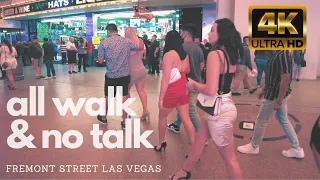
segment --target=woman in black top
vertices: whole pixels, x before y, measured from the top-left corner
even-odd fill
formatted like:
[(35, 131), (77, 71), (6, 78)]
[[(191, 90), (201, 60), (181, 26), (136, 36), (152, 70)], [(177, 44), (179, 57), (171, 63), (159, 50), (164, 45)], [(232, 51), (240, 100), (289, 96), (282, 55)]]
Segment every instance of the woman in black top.
[[(236, 62), (239, 56), (242, 57), (243, 53), (243, 48), (240, 35), (233, 23), (228, 19), (219, 19), (213, 24), (210, 32), (209, 33), (209, 41), (213, 46), (213, 51), (209, 53), (206, 68), (205, 78), (205, 84), (198, 83), (189, 79), (188, 88), (199, 92), (198, 101), (202, 106), (208, 106), (211, 110), (215, 110), (213, 115), (209, 114), (210, 110), (206, 110), (205, 116), (202, 120), (200, 128), (197, 133), (195, 140), (191, 147), (188, 158), (184, 163), (182, 167), (171, 179), (175, 180), (181, 178), (189, 179), (191, 176), (190, 172), (200, 157), (207, 141), (212, 138), (216, 145), (226, 165), (229, 178), (234, 179), (242, 179), (242, 172), (236, 157), (233, 136), (233, 124), (237, 117), (237, 110), (234, 103), (231, 98), (230, 90), (233, 77), (236, 70)], [(210, 102), (222, 102), (220, 103), (215, 103), (214, 107)], [(219, 101), (215, 101), (215, 97), (219, 97)]]

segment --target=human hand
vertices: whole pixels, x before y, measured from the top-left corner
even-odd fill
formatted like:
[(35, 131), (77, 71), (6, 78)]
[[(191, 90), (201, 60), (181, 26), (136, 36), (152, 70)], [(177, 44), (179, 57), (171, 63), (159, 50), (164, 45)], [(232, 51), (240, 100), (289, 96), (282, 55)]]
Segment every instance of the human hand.
[(278, 103), (277, 100), (274, 106), (274, 110), (276, 111), (279, 111), (281, 108), (281, 103)]
[(161, 109), (163, 108), (163, 100), (159, 100), (158, 106), (160, 110)]
[(189, 90), (193, 91), (196, 90), (195, 83), (195, 81), (189, 78), (188, 79), (188, 83), (187, 83)]

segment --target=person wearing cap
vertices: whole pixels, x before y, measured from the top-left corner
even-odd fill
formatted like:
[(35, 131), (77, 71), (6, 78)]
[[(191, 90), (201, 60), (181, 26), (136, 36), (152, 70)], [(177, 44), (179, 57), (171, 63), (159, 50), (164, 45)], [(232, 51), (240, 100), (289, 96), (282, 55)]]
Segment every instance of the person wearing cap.
[[(114, 91), (113, 98), (116, 93), (116, 87), (120, 86), (124, 89), (122, 90), (123, 100), (124, 103), (128, 98), (129, 85), (130, 81), (129, 61), (128, 61), (130, 54), (131, 50), (144, 50), (142, 49), (138, 49), (139, 45), (133, 42), (128, 38), (122, 37), (118, 34), (117, 26), (114, 24), (108, 24), (107, 27), (108, 37), (103, 41), (101, 43), (98, 50), (98, 63), (102, 64), (102, 63), (106, 62), (106, 67), (107, 71), (105, 75), (105, 85), (104, 89), (106, 98), (106, 113), (108, 113), (108, 87), (113, 86)], [(107, 124), (106, 116), (98, 115), (97, 119), (103, 124)], [(127, 117), (127, 113), (123, 110), (123, 117), (122, 115), (123, 120), (121, 123), (121, 127), (125, 130), (125, 118)]]
[(29, 49), (29, 55), (31, 59), (32, 64), (34, 69), (35, 75), (37, 79), (45, 78), (42, 74), (42, 69), (43, 63), (41, 57), (42, 59), (42, 50), (38, 40), (38, 38), (39, 37), (35, 36), (33, 42), (31, 42), (28, 49)]

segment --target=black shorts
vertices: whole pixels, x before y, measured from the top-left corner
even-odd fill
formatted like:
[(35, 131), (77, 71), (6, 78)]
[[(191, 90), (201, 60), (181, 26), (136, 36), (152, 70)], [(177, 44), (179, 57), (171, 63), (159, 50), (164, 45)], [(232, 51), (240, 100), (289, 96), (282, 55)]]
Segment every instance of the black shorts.
[(117, 90), (117, 86), (121, 86), (123, 89), (122, 97), (123, 96), (128, 96), (129, 91), (130, 75), (128, 76), (117, 78), (107, 78), (109, 77), (105, 76), (105, 84), (104, 88), (105, 96), (108, 96), (108, 86), (113, 86), (114, 91), (114, 95), (113, 97), (117, 96), (116, 95)]

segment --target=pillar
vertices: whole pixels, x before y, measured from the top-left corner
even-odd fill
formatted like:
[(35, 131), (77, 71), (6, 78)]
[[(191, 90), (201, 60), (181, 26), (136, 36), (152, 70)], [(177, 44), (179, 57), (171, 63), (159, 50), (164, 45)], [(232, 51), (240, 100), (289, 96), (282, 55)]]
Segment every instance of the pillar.
[(91, 13), (86, 13), (86, 38), (88, 41), (92, 41), (92, 36), (94, 35), (93, 32), (93, 14)]
[(230, 19), (233, 23), (234, 22), (235, 10), (235, 0), (215, 0), (216, 3), (217, 1), (217, 19), (226, 18)]

